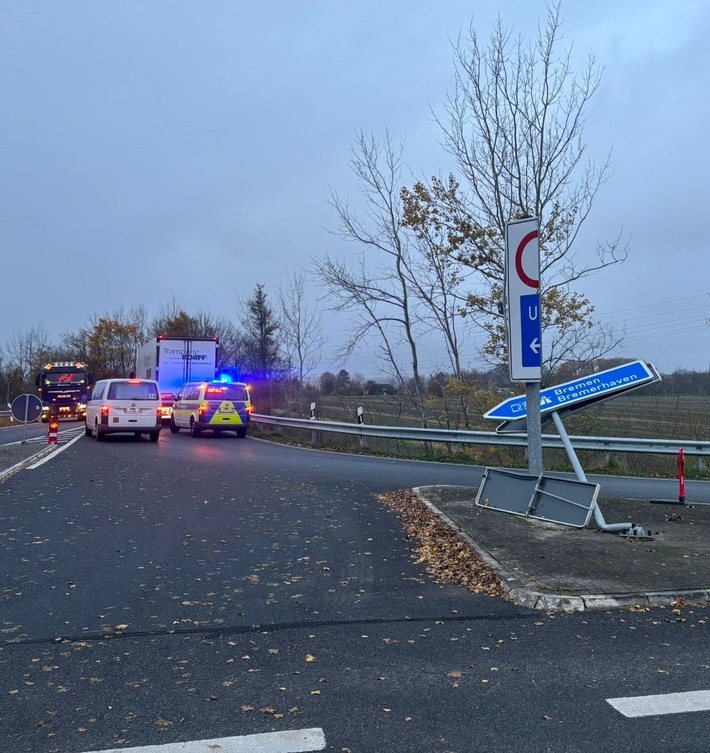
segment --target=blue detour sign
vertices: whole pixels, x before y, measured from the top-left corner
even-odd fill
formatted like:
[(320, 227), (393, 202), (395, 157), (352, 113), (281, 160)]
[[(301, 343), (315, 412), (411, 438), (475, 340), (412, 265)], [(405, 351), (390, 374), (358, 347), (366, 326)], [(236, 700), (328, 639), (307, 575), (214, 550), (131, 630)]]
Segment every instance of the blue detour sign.
[(531, 294), (520, 297), (521, 337), (522, 355), (521, 353), (522, 367), (541, 369), (541, 346), (540, 339), (541, 335), (540, 318), (540, 294)]
[[(540, 410), (542, 418), (550, 418), (553, 412), (564, 415), (634, 389), (661, 381), (661, 377), (652, 364), (641, 361), (635, 361), (614, 368), (541, 390), (540, 395)], [(502, 402), (484, 414), (484, 418), (505, 421), (496, 431), (517, 432), (525, 432), (527, 428), (526, 419), (527, 415), (526, 396), (520, 395)]]

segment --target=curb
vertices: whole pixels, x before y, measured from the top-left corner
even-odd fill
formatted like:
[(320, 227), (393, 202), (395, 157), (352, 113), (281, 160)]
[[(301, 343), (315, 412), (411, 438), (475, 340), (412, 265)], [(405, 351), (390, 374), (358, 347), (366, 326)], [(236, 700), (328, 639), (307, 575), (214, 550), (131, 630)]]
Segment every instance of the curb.
[(680, 600), (697, 604), (710, 602), (710, 589), (700, 589), (688, 591), (668, 591), (618, 594), (571, 594), (549, 593), (531, 587), (518, 576), (509, 571), (504, 565), (482, 546), (472, 538), (468, 532), (426, 498), (419, 487), (411, 489), (419, 500), (470, 545), (481, 559), (497, 573), (506, 597), (518, 606), (540, 611), (567, 613), (616, 609), (628, 609), (634, 607), (668, 607)]
[(53, 453), (56, 449), (58, 445), (50, 445), (44, 447), (21, 461), (4, 470), (0, 471), (0, 484), (25, 468)]

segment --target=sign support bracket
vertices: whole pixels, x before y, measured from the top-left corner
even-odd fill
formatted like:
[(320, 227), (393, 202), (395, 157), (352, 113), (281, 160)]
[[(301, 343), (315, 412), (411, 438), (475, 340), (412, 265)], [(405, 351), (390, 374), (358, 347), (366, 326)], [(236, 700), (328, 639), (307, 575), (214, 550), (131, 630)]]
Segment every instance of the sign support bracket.
[[(528, 450), (528, 456), (529, 474), (536, 476), (541, 476), (543, 469), (542, 432), (540, 406), (540, 386), (539, 382), (526, 382), (526, 404), (529, 408), (527, 426)], [(579, 479), (585, 481), (587, 479)]]
[[(639, 537), (644, 537), (647, 535), (644, 529), (631, 522), (625, 523), (607, 524), (597, 501), (595, 501), (592, 510), (595, 522), (600, 530), (605, 532), (618, 533)], [(582, 482), (587, 482), (587, 478), (570, 440), (561, 418), (557, 411), (552, 411), (551, 416), (563, 445), (574, 470), (578, 480)]]

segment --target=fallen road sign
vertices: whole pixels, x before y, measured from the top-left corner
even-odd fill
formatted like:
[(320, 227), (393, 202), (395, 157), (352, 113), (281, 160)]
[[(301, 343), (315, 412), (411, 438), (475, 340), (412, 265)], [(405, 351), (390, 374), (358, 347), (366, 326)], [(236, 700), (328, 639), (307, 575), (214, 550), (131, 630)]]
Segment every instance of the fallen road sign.
[[(545, 389), (540, 391), (540, 411), (542, 420), (550, 419), (553, 412), (563, 416), (626, 392), (661, 381), (660, 375), (652, 364), (638, 360), (629, 363)], [(527, 407), (525, 394), (505, 400), (484, 414), (484, 418), (504, 421), (495, 431), (503, 433), (525, 433), (527, 429)]]

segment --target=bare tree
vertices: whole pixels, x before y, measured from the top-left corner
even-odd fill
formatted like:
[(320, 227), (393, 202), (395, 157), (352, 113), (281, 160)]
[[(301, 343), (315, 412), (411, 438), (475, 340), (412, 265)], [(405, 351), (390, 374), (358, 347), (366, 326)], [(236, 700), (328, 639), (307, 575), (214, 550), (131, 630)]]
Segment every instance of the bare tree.
[(499, 17), (486, 46), (482, 44), (472, 22), (466, 39), (460, 36), (455, 47), (455, 85), (445, 104), (447, 120), (436, 118), (444, 135), (444, 146), (455, 160), (466, 188), (452, 175), (447, 179), (433, 178), (429, 184), (418, 183), (403, 195), (407, 214), (406, 223), (422, 238), (444, 238), (438, 249), (474, 271), (472, 286), (463, 309), (488, 335), (484, 351), (493, 361), (505, 360), (505, 332), (499, 305), (503, 290), (505, 225), (511, 220), (531, 215), (541, 217), (540, 248), (546, 358), (548, 365), (552, 352), (603, 354), (619, 343), (619, 334), (600, 327), (592, 320), (593, 308), (587, 299), (571, 288), (576, 281), (626, 258), (627, 248), (620, 238), (596, 246), (596, 254), (578, 246), (579, 232), (611, 170), (610, 154), (599, 165), (586, 158), (583, 137), (586, 107), (600, 84), (602, 71), (591, 54), (579, 76), (572, 68), (572, 50), (559, 51), (562, 25), (558, 4), (548, 6), (547, 20), (530, 43), (522, 35), (514, 39)]
[[(403, 145), (394, 146), (388, 132), (381, 144), (373, 137), (358, 132), (351, 153), (351, 168), (358, 179), (364, 202), (365, 219), (361, 218), (335, 191), (331, 191), (331, 203), (338, 215), (340, 225), (333, 233), (359, 246), (357, 263), (351, 266), (327, 256), (314, 262), (316, 273), (334, 302), (333, 310), (355, 312), (355, 326), (339, 354), (345, 358), (368, 336), (375, 335), (380, 355), (398, 381), (405, 389), (425, 424), (426, 420), (423, 406), (424, 386), (419, 363), (418, 339), (424, 330), (417, 308), (416, 286), (413, 282), (413, 261), (406, 230), (402, 226), (403, 211), (400, 197)], [(400, 356), (403, 349), (407, 357)]]
[(146, 306), (140, 303), (127, 310), (122, 306), (102, 314), (91, 314), (88, 323), (75, 330), (62, 333), (54, 354), (55, 360), (75, 360), (87, 362), (94, 377), (128, 375), (135, 367), (135, 356), (138, 346), (145, 341), (148, 315)]
[(39, 372), (42, 365), (53, 358), (53, 349), (44, 325), (40, 324), (12, 333), (2, 348), (2, 360), (7, 377), (7, 381), (12, 387), (13, 391), (19, 390), (25, 392), (33, 388), (35, 375)]
[(306, 279), (304, 273), (295, 269), (288, 279), (287, 287), (279, 287), (278, 297), (280, 332), (284, 352), (291, 368), (295, 369), (299, 387), (302, 392), (305, 378), (314, 370), (318, 362), (318, 354), (326, 342), (326, 338), (323, 332), (321, 311), (308, 303), (306, 299)]
[[(157, 337), (161, 335), (183, 337), (201, 337), (201, 323), (196, 316), (190, 315), (182, 308), (173, 294), (168, 301), (162, 304), (148, 326), (148, 337)], [(213, 337), (213, 333), (205, 336)]]
[(238, 366), (242, 353), (241, 338), (233, 323), (224, 317), (216, 317), (202, 309), (193, 314), (186, 312), (180, 305), (174, 295), (162, 305), (146, 329), (148, 336), (155, 337), (162, 335), (181, 337), (211, 338), (218, 337), (220, 345), (220, 354), (219, 358), (221, 366)]
[(417, 253), (413, 254), (412, 281), (417, 298), (422, 303), (421, 316), (431, 332), (436, 332), (443, 342), (448, 359), (448, 368), (455, 379), (460, 379), (463, 371), (462, 350), (466, 341), (467, 321), (460, 315), (467, 299), (463, 291), (467, 280), (472, 275), (471, 270), (462, 265), (448, 253), (444, 229), (434, 224), (428, 225), (423, 229), (415, 223), (409, 223), (414, 219), (410, 210), (413, 204), (409, 190), (403, 187), (401, 194), (404, 210), (403, 224), (413, 230), (412, 237)]

